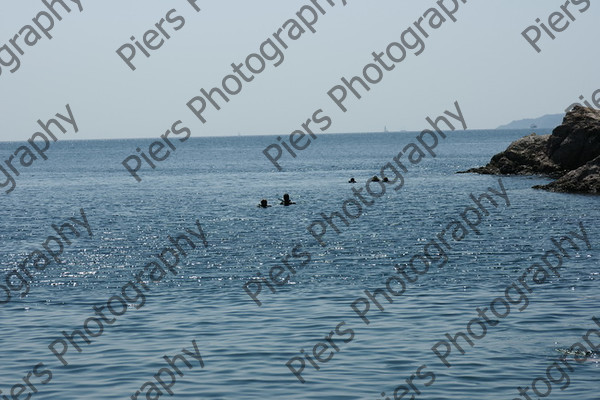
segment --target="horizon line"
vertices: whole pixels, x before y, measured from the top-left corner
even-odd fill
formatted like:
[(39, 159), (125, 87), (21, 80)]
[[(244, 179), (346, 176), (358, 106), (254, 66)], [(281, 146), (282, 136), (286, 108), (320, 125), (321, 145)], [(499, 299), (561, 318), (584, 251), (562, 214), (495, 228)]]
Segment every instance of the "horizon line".
[[(391, 130), (387, 132), (383, 131), (371, 131), (367, 132), (363, 131), (347, 132), (334, 132), (326, 133), (324, 132), (317, 134), (321, 136), (329, 135), (366, 134), (380, 134), (417, 133), (423, 130)], [(80, 139), (74, 138), (59, 140), (61, 142), (88, 141), (98, 141), (121, 140), (149, 140), (156, 139), (156, 137), (132, 137), (116, 138), (92, 138)], [(224, 135), (192, 136), (188, 139), (216, 138), (249, 137), (283, 136), (281, 134), (226, 134)], [(483, 131), (510, 130), (508, 131), (519, 130), (544, 129), (554, 129), (557, 127), (517, 128), (498, 128), (488, 128), (468, 129), (457, 132)], [(0, 140), (0, 143), (17, 143), (27, 141), (27, 139), (23, 140)]]

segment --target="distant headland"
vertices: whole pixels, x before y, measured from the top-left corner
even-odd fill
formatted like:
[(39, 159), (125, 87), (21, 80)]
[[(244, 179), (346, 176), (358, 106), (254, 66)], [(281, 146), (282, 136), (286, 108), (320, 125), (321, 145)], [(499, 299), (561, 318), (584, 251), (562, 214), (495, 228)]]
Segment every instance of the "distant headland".
[(500, 126), (495, 129), (537, 129), (535, 128), (542, 129), (549, 128), (551, 129), (561, 124), (561, 123), (565, 115), (566, 114), (563, 113), (559, 114), (548, 114), (538, 118), (534, 118), (524, 119), (513, 121), (507, 124)]

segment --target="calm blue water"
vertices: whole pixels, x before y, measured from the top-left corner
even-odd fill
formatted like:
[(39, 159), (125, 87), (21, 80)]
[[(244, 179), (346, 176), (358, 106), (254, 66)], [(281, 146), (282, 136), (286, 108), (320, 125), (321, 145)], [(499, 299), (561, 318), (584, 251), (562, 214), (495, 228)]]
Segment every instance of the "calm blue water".
[[(0, 199), (0, 280), (53, 233), (51, 225), (61, 223), (85, 209), (94, 237), (84, 234), (64, 250), (63, 261), (35, 274), (29, 295), (0, 306), (0, 389), (5, 394), (41, 361), (54, 374), (49, 384), (40, 384), (46, 377), (30, 379), (39, 391), (32, 399), (128, 399), (166, 363), (161, 359), (191, 349), (195, 338), (206, 366), (186, 369), (173, 388), (178, 399), (381, 399), (381, 391), (389, 395), (424, 363), (437, 379), (429, 388), (416, 380), (422, 399), (510, 399), (518, 397), (517, 386), (530, 385), (560, 355), (554, 349), (572, 346), (592, 325), (591, 316), (599, 316), (600, 197), (539, 192), (530, 187), (548, 180), (534, 177), (503, 178), (512, 206), (500, 205), (480, 224), (481, 236), (470, 234), (448, 252), (449, 262), (443, 269), (433, 269), (390, 304), (381, 298), (384, 313), (372, 306), (367, 327), (353, 312), (349, 305), (365, 291), (382, 287), (397, 263), (403, 265), (470, 203), (469, 196), (499, 185), (496, 177), (454, 173), (487, 162), (491, 156), (528, 131), (474, 131), (453, 133), (437, 147), (438, 158), (427, 157), (407, 174), (405, 187), (398, 192), (390, 190), (339, 235), (326, 234), (327, 247), (320, 247), (305, 229), (320, 214), (340, 210), (342, 201), (352, 195), (348, 179), (355, 176), (359, 188), (414, 137), (416, 133), (323, 135), (296, 159), (282, 158), (283, 172), (277, 173), (261, 153), (274, 137), (195, 138), (179, 145), (177, 151), (154, 170), (144, 168), (140, 184), (128, 175), (120, 163), (139, 146), (146, 149), (151, 140), (59, 142), (50, 149), (48, 162), (38, 161), (18, 177), (16, 191)], [(465, 325), (496, 297), (551, 246), (550, 238), (578, 229), (578, 221), (583, 222), (593, 246), (565, 260), (562, 276), (535, 287), (524, 312), (513, 311), (463, 355), (453, 352), (448, 370), (429, 349), (448, 332), (465, 331)], [(198, 218), (208, 239), (208, 249), (200, 246), (180, 262), (178, 273), (150, 286), (143, 309), (132, 307), (79, 354), (71, 348), (64, 368), (47, 347), (64, 330), (80, 329), (95, 305), (102, 305), (168, 244), (167, 237), (192, 227)], [(260, 308), (246, 295), (241, 286), (260, 271), (263, 275), (299, 242), (313, 259), (273, 295), (264, 287)], [(352, 342), (339, 344), (340, 351), (317, 372), (307, 362), (302, 385), (284, 364), (303, 349), (309, 351), (342, 321), (356, 333)], [(555, 383), (549, 399), (599, 399), (600, 364), (590, 361), (569, 372), (571, 385), (562, 392)], [(274, 202), (286, 192), (298, 203), (292, 207), (256, 208), (261, 197)], [(1, 143), (0, 156), (3, 161), (18, 147), (18, 143)]]

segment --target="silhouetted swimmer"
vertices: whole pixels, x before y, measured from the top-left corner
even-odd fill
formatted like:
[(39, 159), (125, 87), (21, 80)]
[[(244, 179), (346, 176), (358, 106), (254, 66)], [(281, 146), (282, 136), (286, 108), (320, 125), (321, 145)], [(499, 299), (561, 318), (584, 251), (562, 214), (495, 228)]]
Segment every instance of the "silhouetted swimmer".
[(347, 182), (350, 183), (356, 183), (355, 179), (353, 177)]
[(389, 182), (389, 179), (386, 177), (384, 177), (383, 180), (383, 182), (387, 182), (385, 183)]
[(373, 176), (371, 179), (371, 181), (375, 182), (379, 182), (380, 180), (377, 176)]
[(284, 194), (283, 199), (279, 199), (281, 200), (281, 205), (287, 206), (296, 204), (296, 203), (291, 201), (290, 198), (289, 194), (285, 193), (287, 194)]
[(263, 208), (267, 208), (272, 206), (270, 205), (269, 205), (267, 200), (266, 199), (262, 199), (260, 203), (260, 204), (257, 205), (257, 207)]

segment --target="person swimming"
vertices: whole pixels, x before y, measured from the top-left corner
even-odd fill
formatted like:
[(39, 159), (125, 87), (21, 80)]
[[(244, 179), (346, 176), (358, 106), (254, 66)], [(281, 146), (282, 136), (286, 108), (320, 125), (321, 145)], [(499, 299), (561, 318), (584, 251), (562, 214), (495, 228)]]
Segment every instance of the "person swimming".
[(389, 181), (390, 180), (386, 177), (384, 177), (383, 179), (383, 183), (384, 182), (388, 183)]
[(372, 182), (379, 182), (380, 180), (377, 176), (373, 176), (371, 179)]
[(355, 179), (353, 177), (347, 182), (350, 183), (356, 183)]
[(281, 200), (280, 205), (282, 205), (287, 206), (296, 204), (296, 203), (291, 201), (290, 198), (289, 194), (285, 193), (287, 194), (284, 194), (283, 199), (279, 199)]
[(267, 200), (265, 199), (263, 199), (259, 202), (261, 203), (256, 206), (258, 207), (263, 208), (267, 208), (272, 206), (270, 205), (269, 205)]

